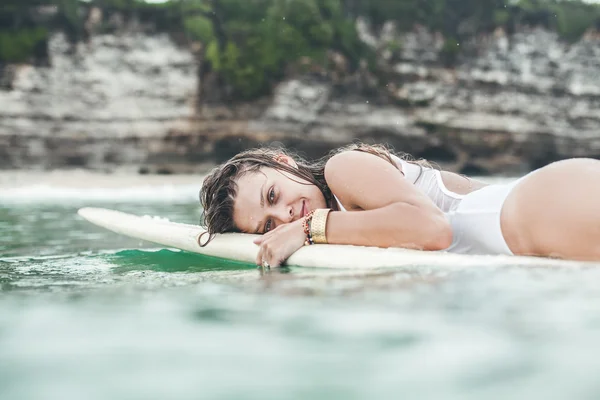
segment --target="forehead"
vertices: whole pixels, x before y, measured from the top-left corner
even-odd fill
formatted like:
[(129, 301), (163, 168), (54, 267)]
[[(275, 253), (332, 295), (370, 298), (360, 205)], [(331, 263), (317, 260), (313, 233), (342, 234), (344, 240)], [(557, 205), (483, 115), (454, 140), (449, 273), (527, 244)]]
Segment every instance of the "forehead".
[(234, 222), (237, 227), (244, 232), (254, 232), (256, 226), (260, 220), (262, 209), (260, 203), (260, 199), (262, 195), (261, 189), (267, 180), (268, 172), (263, 169), (258, 171), (243, 174), (237, 181), (237, 194), (234, 200), (233, 215)]

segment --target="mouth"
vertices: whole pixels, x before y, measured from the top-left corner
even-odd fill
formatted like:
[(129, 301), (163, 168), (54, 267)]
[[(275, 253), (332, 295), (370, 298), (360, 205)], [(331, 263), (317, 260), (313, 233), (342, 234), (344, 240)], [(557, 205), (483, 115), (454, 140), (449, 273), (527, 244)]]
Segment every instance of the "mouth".
[(301, 215), (301, 217), (305, 217), (307, 214), (306, 206), (305, 201), (304, 199), (302, 202)]

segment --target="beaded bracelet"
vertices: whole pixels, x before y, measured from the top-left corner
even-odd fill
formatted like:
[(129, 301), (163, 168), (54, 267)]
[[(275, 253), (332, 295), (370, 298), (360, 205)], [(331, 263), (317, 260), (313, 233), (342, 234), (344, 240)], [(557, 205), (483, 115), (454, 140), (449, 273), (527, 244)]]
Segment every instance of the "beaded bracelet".
[(305, 246), (314, 244), (314, 243), (311, 232), (311, 222), (314, 214), (314, 210), (310, 212), (304, 217), (303, 224), (303, 229), (306, 236), (306, 239), (304, 243)]

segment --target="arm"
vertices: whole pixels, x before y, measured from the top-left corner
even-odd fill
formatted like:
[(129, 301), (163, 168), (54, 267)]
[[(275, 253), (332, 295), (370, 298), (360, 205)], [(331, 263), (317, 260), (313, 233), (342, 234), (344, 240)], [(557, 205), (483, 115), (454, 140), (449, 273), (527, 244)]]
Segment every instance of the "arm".
[[(452, 232), (449, 223), (444, 215), (429, 198), (406, 180), (399, 170), (388, 162), (374, 155), (358, 152), (351, 151), (333, 156), (328, 162), (325, 169), (325, 177), (331, 189), (347, 209), (364, 210), (360, 212), (329, 212), (326, 235), (329, 243), (383, 247), (398, 247), (431, 250), (439, 250), (448, 248), (452, 241)], [(265, 262), (272, 267), (278, 266), (303, 245), (305, 238), (302, 225), (303, 219), (286, 224), (282, 224), (254, 241), (260, 248), (257, 254), (256, 263), (260, 265)]]
[(325, 177), (332, 191), (348, 210), (357, 209), (364, 212), (331, 212), (328, 217), (327, 230), (328, 242), (334, 244), (346, 244), (385, 247), (398, 247), (431, 250), (439, 250), (447, 248), (452, 243), (452, 232), (449, 223), (441, 210), (424, 194), (407, 181), (399, 171), (388, 162), (372, 154), (350, 151), (336, 155), (329, 160), (325, 168)]

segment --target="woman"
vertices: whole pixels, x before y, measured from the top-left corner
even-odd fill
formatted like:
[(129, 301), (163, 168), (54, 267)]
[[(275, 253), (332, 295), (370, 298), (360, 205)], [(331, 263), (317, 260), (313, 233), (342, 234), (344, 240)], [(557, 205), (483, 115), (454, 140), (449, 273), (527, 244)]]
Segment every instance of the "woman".
[(589, 159), (574, 159), (553, 163), (509, 184), (489, 185), (455, 174), (434, 169), (426, 163), (403, 160), (381, 146), (351, 145), (313, 164), (278, 149), (256, 149), (241, 153), (214, 170), (205, 180), (200, 196), (209, 233), (240, 232), (263, 234), (254, 242), (260, 246), (256, 264), (268, 267), (279, 266), (292, 254), (304, 245), (323, 243), (386, 247), (397, 247), (468, 254), (509, 254), (554, 257), (577, 260), (600, 260), (600, 162)]

